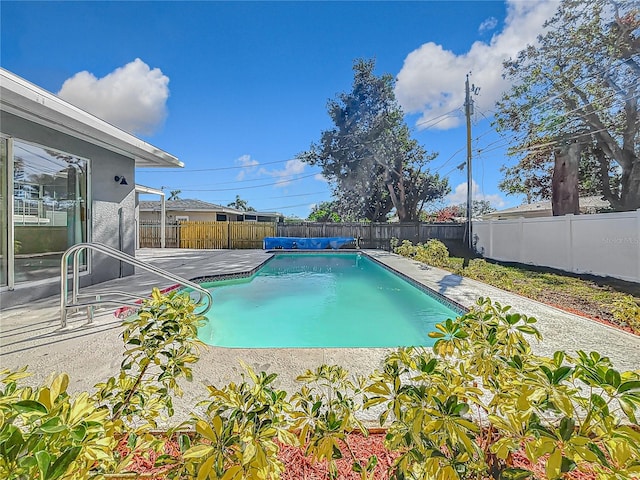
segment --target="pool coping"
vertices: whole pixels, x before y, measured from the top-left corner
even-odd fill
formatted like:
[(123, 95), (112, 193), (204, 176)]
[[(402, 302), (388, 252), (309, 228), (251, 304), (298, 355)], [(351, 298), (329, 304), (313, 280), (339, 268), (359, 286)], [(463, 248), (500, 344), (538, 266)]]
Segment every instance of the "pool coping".
[(434, 290), (428, 286), (390, 266), (371, 256), (362, 251), (362, 253), (370, 259), (387, 270), (395, 274), (407, 282), (451, 309), (461, 316), (469, 312), (469, 309), (456, 301)]

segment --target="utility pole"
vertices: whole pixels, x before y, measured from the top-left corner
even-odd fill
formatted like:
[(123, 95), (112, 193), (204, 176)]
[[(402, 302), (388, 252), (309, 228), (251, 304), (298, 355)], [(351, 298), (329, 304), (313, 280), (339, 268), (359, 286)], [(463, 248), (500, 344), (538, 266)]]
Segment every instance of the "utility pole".
[(470, 250), (473, 249), (472, 224), (472, 159), (471, 136), (471, 116), (473, 113), (473, 100), (470, 93), (478, 94), (479, 90), (475, 85), (469, 85), (469, 74), (466, 75), (465, 90), (465, 109), (467, 132), (467, 236), (468, 246)]

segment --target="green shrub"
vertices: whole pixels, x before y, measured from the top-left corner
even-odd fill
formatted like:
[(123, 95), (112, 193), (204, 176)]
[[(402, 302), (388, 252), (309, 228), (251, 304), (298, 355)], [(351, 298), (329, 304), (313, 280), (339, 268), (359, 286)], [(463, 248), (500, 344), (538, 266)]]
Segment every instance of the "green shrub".
[(461, 266), (453, 270), (455, 274), (476, 280), (505, 289), (525, 294), (525, 290), (531, 288), (526, 282), (523, 289), (516, 288), (514, 284), (514, 276), (506, 269), (501, 266), (490, 263), (483, 259), (471, 259), (466, 267)]
[(408, 240), (403, 240), (399, 246), (397, 245), (398, 239), (393, 238), (392, 243), (393, 251), (398, 254), (407, 257), (415, 257), (416, 247)]
[[(163, 442), (149, 433), (163, 414), (171, 416), (173, 412), (171, 394), (182, 394), (177, 382), (180, 377), (191, 379), (190, 365), (198, 359), (197, 327), (204, 319), (194, 313), (195, 306), (187, 294), (170, 293), (164, 296), (155, 288), (151, 298), (144, 302), (138, 315), (124, 321), (123, 340), (127, 347), (118, 377), (96, 385), (97, 391), (93, 394), (84, 392), (72, 398), (67, 392), (69, 377), (63, 373), (45, 386), (34, 388), (19, 385), (19, 381), (28, 375), (24, 369), (14, 372), (6, 370), (0, 372), (0, 477), (12, 479), (39, 478), (45, 480), (64, 479), (83, 479), (105, 473), (123, 472), (133, 456), (150, 448), (161, 450)], [(127, 437), (131, 454), (121, 458), (115, 449), (120, 437)]]
[(71, 479), (86, 479), (98, 461), (105, 466), (114, 466), (113, 450), (117, 442), (111, 432), (112, 426), (108, 419), (108, 409), (99, 407), (87, 393), (82, 393), (73, 399), (66, 392), (69, 381), (67, 374), (61, 374), (45, 386), (34, 388), (19, 385), (18, 381), (29, 375), (22, 369), (15, 372), (2, 370), (0, 382), (0, 478), (15, 479), (37, 478), (51, 480), (60, 478)]
[(394, 248), (394, 252), (400, 255), (405, 256), (430, 265), (438, 267), (447, 267), (449, 264), (449, 253), (447, 247), (440, 241), (435, 239), (431, 239), (424, 244), (420, 243), (413, 245), (409, 240), (404, 240), (401, 245)]
[(276, 374), (256, 373), (245, 364), (245, 371), (251, 379), (251, 383), (244, 381), (239, 384), (232, 383), (221, 388), (209, 386), (210, 399), (202, 402), (198, 406), (204, 410), (204, 414), (194, 414), (189, 425), (195, 428), (195, 436), (190, 443), (187, 436), (181, 444), (184, 448), (182, 465), (170, 474), (175, 478), (192, 477), (218, 479), (246, 478), (277, 479), (284, 470), (284, 466), (277, 456), (279, 449), (277, 441), (294, 445), (297, 444), (297, 437), (291, 432), (287, 414), (291, 408), (286, 399), (286, 392), (272, 388), (272, 383), (276, 378)]
[(343, 453), (340, 449), (339, 442), (344, 442), (351, 457), (353, 470), (361, 474), (361, 478), (366, 479), (371, 474), (377, 463), (377, 458), (373, 456), (363, 465), (356, 458), (348, 444), (347, 433), (357, 430), (365, 436), (369, 432), (355, 414), (363, 407), (356, 401), (361, 397), (366, 379), (362, 378), (350, 379), (347, 370), (337, 365), (328, 366), (323, 364), (314, 371), (309, 370), (296, 378), (305, 385), (292, 396), (292, 428), (298, 432), (299, 445), (305, 446), (305, 454), (309, 455), (317, 461), (327, 461), (329, 466), (329, 473), (332, 479), (338, 475), (335, 460), (343, 457)]
[(579, 352), (575, 357), (557, 351), (551, 359), (532, 355), (526, 335), (540, 336), (534, 325), (536, 320), (481, 298), (476, 308), (466, 315), (439, 325), (430, 336), (437, 339), (432, 354), (424, 349), (402, 349), (389, 355), (382, 370), (372, 376), (373, 382), (364, 389), (370, 394), (365, 403), (367, 407), (383, 405), (385, 409), (379, 420), (383, 425), (390, 417), (386, 446), (401, 453), (396, 462), (393, 478), (468, 479), (490, 475), (494, 478), (530, 478), (534, 473), (513, 467), (512, 454), (523, 449), (531, 462), (543, 461), (548, 479), (559, 479), (569, 471), (589, 467), (595, 470), (600, 478), (637, 478), (640, 474), (640, 436), (637, 413), (640, 408), (640, 375), (636, 372), (617, 372), (608, 359), (596, 353)]
[(618, 299), (614, 300), (612, 308), (614, 318), (626, 324), (636, 332), (640, 333), (640, 306), (634, 297), (630, 295), (626, 295)]
[(182, 391), (177, 381), (181, 378), (192, 381), (191, 365), (199, 360), (199, 351), (204, 345), (197, 337), (198, 327), (204, 323), (204, 317), (195, 313), (196, 306), (187, 293), (171, 292), (165, 295), (154, 289), (150, 299), (146, 300), (137, 314), (124, 320), (122, 337), (126, 348), (119, 375), (97, 385), (96, 401), (107, 406), (111, 412), (111, 420), (115, 422), (122, 419), (130, 424), (134, 423), (140, 427), (157, 428), (157, 421), (173, 415), (172, 394), (182, 396)]

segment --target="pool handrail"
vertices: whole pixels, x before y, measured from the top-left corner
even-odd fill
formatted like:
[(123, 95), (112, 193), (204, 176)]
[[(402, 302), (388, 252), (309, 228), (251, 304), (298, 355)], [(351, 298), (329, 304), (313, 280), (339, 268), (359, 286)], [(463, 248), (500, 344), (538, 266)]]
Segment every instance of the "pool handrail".
[[(212, 307), (213, 300), (210, 292), (196, 283), (170, 272), (142, 261), (128, 254), (107, 245), (96, 242), (84, 242), (73, 245), (64, 252), (61, 259), (60, 304), (61, 328), (65, 328), (67, 324), (67, 314), (69, 310), (87, 307), (88, 311), (88, 323), (92, 323), (93, 317), (93, 305), (112, 304), (123, 306), (140, 306), (139, 300), (144, 296), (114, 290), (83, 295), (79, 295), (79, 259), (81, 251), (93, 250), (157, 275), (198, 292), (196, 303), (200, 304), (205, 299), (204, 309), (197, 313), (204, 314)], [(112, 300), (101, 298), (105, 296), (111, 296), (118, 295), (137, 299), (138, 303), (119, 300)], [(69, 259), (72, 254), (71, 297), (71, 302), (69, 302)], [(90, 297), (96, 298), (92, 301), (79, 301), (79, 297)]]

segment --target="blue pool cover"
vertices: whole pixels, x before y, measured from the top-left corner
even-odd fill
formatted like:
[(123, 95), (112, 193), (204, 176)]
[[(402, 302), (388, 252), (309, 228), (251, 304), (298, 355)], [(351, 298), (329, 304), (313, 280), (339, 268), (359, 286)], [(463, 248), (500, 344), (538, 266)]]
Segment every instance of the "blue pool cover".
[(264, 237), (264, 249), (268, 250), (273, 249), (303, 249), (307, 250), (332, 249), (338, 249), (342, 246), (349, 243), (355, 242), (356, 239), (352, 237), (317, 237), (313, 238), (293, 237)]

